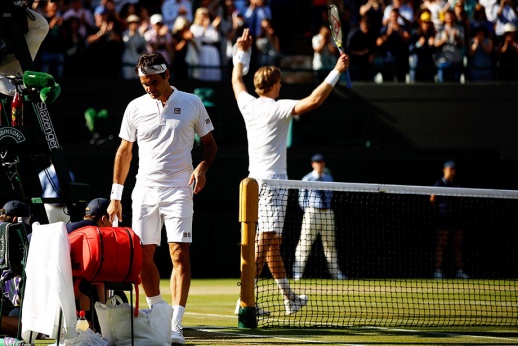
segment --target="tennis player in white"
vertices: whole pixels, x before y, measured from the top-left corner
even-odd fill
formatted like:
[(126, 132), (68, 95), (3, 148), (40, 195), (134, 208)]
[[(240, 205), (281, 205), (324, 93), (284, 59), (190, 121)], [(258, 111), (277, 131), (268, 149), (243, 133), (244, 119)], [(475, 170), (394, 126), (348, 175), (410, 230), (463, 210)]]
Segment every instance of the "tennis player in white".
[[(234, 94), (246, 125), (248, 142), (249, 166), (249, 177), (256, 179), (287, 179), (287, 138), (289, 124), (292, 116), (301, 115), (314, 109), (321, 105), (330, 94), (340, 75), (346, 71), (349, 65), (349, 57), (344, 54), (340, 56), (334, 68), (320, 85), (308, 96), (300, 100), (278, 100), (281, 87), (281, 72), (276, 66), (261, 66), (254, 75), (254, 85), (258, 98), (249, 94), (243, 80), (243, 70), (247, 71), (250, 59), (249, 50), (253, 42), (248, 29), (245, 29), (241, 37), (237, 41), (237, 51), (233, 59), (234, 66), (232, 76), (232, 83)], [(280, 250), (287, 197), (287, 191), (282, 189), (268, 190), (260, 192), (258, 230), (256, 244), (256, 272), (258, 278), (265, 264), (267, 264), (282, 294), (287, 314), (292, 314), (298, 311), (307, 304), (308, 299), (307, 295), (297, 295), (290, 287)], [(267, 205), (275, 216), (267, 218), (262, 213)], [(258, 314), (266, 314), (258, 308)]]
[[(182, 320), (189, 292), (191, 275), (189, 246), (192, 241), (193, 195), (202, 191), (206, 181), (206, 172), (216, 156), (217, 146), (212, 135), (213, 125), (202, 102), (198, 96), (180, 91), (169, 84), (170, 73), (165, 60), (160, 53), (141, 55), (135, 69), (145, 90), (146, 94), (130, 102), (125, 111), (119, 135), (122, 139), (115, 158), (113, 183), (110, 203), (108, 210), (111, 222), (116, 217), (122, 222), (122, 208), (121, 201), (123, 186), (129, 171), (134, 141), (138, 143), (139, 153), (139, 165), (136, 183), (132, 193), (132, 229), (140, 236), (143, 246), (143, 264), (141, 272), (142, 283), (149, 306), (163, 302), (159, 287), (160, 277), (157, 267), (153, 259), (156, 247), (160, 245), (162, 227), (165, 225), (173, 269), (170, 284), (174, 312), (172, 324), (172, 344), (185, 344), (182, 329)], [(202, 160), (193, 171), (191, 152), (196, 134), (200, 136), (204, 148)]]

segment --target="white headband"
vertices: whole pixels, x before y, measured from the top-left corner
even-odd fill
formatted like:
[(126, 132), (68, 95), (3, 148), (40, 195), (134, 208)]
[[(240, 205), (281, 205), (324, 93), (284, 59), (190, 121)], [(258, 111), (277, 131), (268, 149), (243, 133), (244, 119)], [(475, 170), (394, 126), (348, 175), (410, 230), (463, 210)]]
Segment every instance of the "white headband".
[(140, 67), (138, 71), (138, 76), (143, 76), (155, 74), (159, 74), (165, 72), (167, 68), (165, 64), (162, 64), (158, 65), (153, 65), (145, 67)]

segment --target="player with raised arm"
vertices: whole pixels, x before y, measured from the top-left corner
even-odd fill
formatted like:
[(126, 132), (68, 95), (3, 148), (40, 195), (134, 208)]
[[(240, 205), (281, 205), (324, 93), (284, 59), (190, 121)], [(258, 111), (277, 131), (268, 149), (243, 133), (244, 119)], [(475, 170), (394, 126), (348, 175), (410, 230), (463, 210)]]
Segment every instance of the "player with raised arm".
[[(247, 131), (249, 163), (249, 177), (256, 179), (287, 179), (287, 139), (289, 124), (292, 117), (306, 113), (320, 106), (330, 94), (340, 75), (346, 71), (349, 65), (349, 59), (347, 55), (343, 54), (339, 57), (335, 67), (318, 87), (308, 96), (300, 100), (278, 100), (281, 87), (281, 72), (279, 68), (272, 66), (262, 66), (254, 73), (254, 85), (258, 98), (249, 94), (243, 80), (244, 71), (248, 70), (252, 40), (249, 30), (245, 29), (241, 37), (237, 41), (237, 52), (233, 58), (234, 66), (232, 76), (232, 87), (241, 113), (244, 119)], [(256, 274), (258, 278), (265, 264), (267, 264), (282, 294), (287, 314), (292, 314), (298, 311), (307, 303), (308, 299), (307, 295), (298, 295), (290, 288), (280, 250), (287, 199), (287, 190), (282, 189), (261, 190), (259, 198), (259, 214), (258, 231), (256, 239)], [(265, 205), (274, 210), (273, 217), (266, 218), (263, 214)], [(263, 314), (260, 308), (257, 314)]]

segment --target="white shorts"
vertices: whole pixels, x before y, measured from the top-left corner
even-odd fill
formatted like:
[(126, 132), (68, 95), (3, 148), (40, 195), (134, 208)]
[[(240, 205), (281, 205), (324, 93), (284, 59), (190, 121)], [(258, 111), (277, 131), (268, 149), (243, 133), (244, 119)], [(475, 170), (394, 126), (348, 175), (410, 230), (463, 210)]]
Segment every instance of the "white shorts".
[(159, 246), (161, 242), (161, 232), (164, 225), (166, 229), (167, 239), (168, 243), (192, 243), (193, 197), (193, 190), (191, 186), (175, 187), (149, 187), (135, 186), (132, 195), (132, 227), (134, 231), (140, 238), (143, 245), (155, 244)]
[[(283, 231), (288, 195), (288, 190), (280, 188), (273, 188), (266, 186), (268, 187), (261, 187), (259, 195), (258, 232), (275, 232), (279, 235), (281, 235)], [(287, 179), (287, 177), (283, 175), (272, 175), (266, 179)]]

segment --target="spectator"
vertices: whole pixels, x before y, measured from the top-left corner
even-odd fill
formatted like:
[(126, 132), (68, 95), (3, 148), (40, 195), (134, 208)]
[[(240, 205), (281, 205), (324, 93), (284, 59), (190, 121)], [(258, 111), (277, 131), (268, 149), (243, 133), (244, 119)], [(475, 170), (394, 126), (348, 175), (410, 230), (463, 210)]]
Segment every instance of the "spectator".
[(94, 17), (92, 13), (89, 9), (83, 7), (83, 0), (71, 0), (70, 8), (63, 13), (63, 20), (66, 20), (73, 16), (78, 18), (80, 23), (79, 29), (79, 33), (84, 37), (86, 37), (96, 30), (96, 27)]
[(434, 44), (436, 32), (434, 25), (431, 19), (431, 14), (427, 11), (423, 11), (419, 20), (419, 25), (416, 31), (412, 35), (410, 41), (410, 49), (412, 65), (410, 73), (410, 80), (413, 82), (434, 82), (435, 79), (436, 69), (434, 58), (435, 51), (436, 49)]
[(245, 25), (250, 29), (250, 33), (254, 39), (260, 34), (261, 30), (261, 23), (262, 19), (268, 19), (273, 20), (272, 15), (270, 7), (266, 4), (265, 0), (251, 0), (249, 5), (244, 13)]
[[(384, 14), (385, 8), (386, 6), (384, 0), (366, 0), (366, 2), (360, 6), (359, 13), (362, 17), (366, 16), (368, 23), (369, 28), (377, 35), (380, 31), (382, 26), (382, 21)], [(351, 64), (353, 62), (351, 56)], [(359, 23), (361, 26), (361, 19)]]
[[(430, 200), (433, 206), (437, 208), (439, 223), (439, 227), (436, 248), (436, 269), (433, 278), (440, 279), (444, 278), (443, 265), (444, 252), (450, 236), (454, 236), (454, 253), (456, 269), (456, 278), (467, 279), (470, 277), (463, 271), (463, 253), (462, 246), (464, 222), (462, 215), (459, 215), (460, 209), (455, 206), (461, 201), (459, 198), (442, 196), (431, 195)], [(434, 186), (455, 188), (460, 186), (456, 179), (456, 165), (454, 161), (446, 161), (443, 167), (443, 177), (436, 182)]]
[(154, 14), (150, 17), (151, 29), (144, 33), (144, 37), (147, 43), (147, 47), (146, 49), (147, 53), (160, 53), (166, 60), (169, 66), (173, 60), (174, 56), (172, 37), (167, 25), (164, 25), (163, 18), (161, 14)]
[(518, 15), (516, 7), (513, 3), (513, 0), (500, 0), (500, 5), (493, 8), (494, 13), (496, 18), (495, 27), (495, 34), (499, 41), (503, 40), (505, 31), (504, 28), (505, 24), (512, 23), (515, 27), (518, 26)]
[(399, 21), (400, 16), (397, 8), (391, 9), (391, 14), (386, 26), (382, 27), (381, 34), (376, 40), (376, 44), (380, 51), (382, 58), (381, 72), (384, 82), (405, 82), (409, 67), (409, 48), (410, 34), (406, 27), (402, 26)]
[(149, 13), (146, 7), (138, 3), (126, 3), (121, 9), (119, 16), (122, 18), (127, 18), (131, 15), (135, 15), (140, 18), (140, 22), (138, 31), (142, 36), (150, 27), (150, 18)]
[(371, 20), (365, 15), (360, 18), (359, 27), (352, 30), (347, 40), (346, 47), (347, 51), (350, 56), (350, 66), (349, 68), (352, 80), (359, 81), (365, 81), (372, 82), (374, 78), (374, 61), (377, 51), (376, 41), (379, 31), (374, 31), (370, 26)]
[(172, 31), (175, 20), (180, 16), (185, 17), (191, 24), (193, 21), (193, 6), (191, 0), (164, 0), (161, 6), (161, 13), (163, 17), (163, 21), (166, 26)]
[[(478, 3), (481, 6), (483, 6), (487, 20), (491, 22), (494, 25), (496, 22), (496, 16), (497, 10), (494, 8), (498, 8), (499, 4), (498, 0), (479, 0)], [(476, 10), (476, 5), (475, 7), (475, 12)], [(476, 17), (474, 13), (474, 18)], [(493, 30), (494, 32), (494, 27)]]
[(460, 82), (460, 78), (463, 70), (464, 46), (464, 33), (463, 28), (455, 23), (455, 15), (453, 10), (447, 10), (444, 16), (444, 25), (437, 33), (435, 40), (435, 45), (438, 49), (435, 61), (438, 69), (437, 78), (438, 82)]
[[(44, 203), (44, 207), (46, 211), (49, 223), (52, 223), (61, 221), (65, 223), (70, 222), (70, 217), (65, 211), (65, 207), (59, 180), (53, 163), (50, 166), (39, 172), (38, 176), (42, 187), (42, 198), (50, 198), (59, 199), (59, 202), (49, 203)], [(74, 174), (70, 171), (70, 176), (71, 182), (75, 180)]]
[(414, 12), (411, 6), (408, 5), (405, 0), (392, 0), (392, 4), (386, 6), (384, 12), (382, 20), (382, 26), (387, 26), (390, 20), (392, 10), (397, 8), (398, 18), (397, 18), (399, 25), (405, 27), (409, 30), (412, 26), (414, 22)]
[[(293, 279), (298, 280), (304, 276), (305, 267), (313, 245), (319, 234), (322, 243), (329, 273), (332, 278), (342, 280), (347, 278), (340, 270), (337, 251), (335, 245), (336, 242), (334, 212), (331, 207), (332, 199), (332, 191), (300, 189), (299, 194), (298, 202), (304, 213), (301, 229), (301, 235), (295, 251), (295, 261), (293, 267)], [(311, 165), (313, 170), (302, 178), (302, 181), (316, 181), (333, 182), (333, 178), (330, 172), (326, 167), (326, 163), (322, 154), (314, 154), (311, 159)]]
[(431, 17), (435, 30), (437, 30), (441, 28), (443, 24), (443, 13), (449, 8), (449, 4), (447, 0), (424, 0), (421, 6), (421, 10), (429, 10)]
[(280, 60), (280, 45), (279, 38), (275, 32), (271, 22), (269, 19), (263, 19), (261, 22), (261, 31), (255, 42), (257, 51), (258, 66), (266, 66), (270, 65), (275, 66), (279, 66)]
[[(286, 160), (287, 140), (289, 125), (293, 116), (302, 115), (318, 107), (326, 100), (340, 76), (348, 68), (348, 58), (345, 53), (339, 57), (335, 68), (323, 82), (306, 98), (299, 100), (278, 100), (281, 87), (281, 72), (277, 67), (269, 66), (262, 66), (254, 75), (254, 87), (260, 97), (256, 98), (249, 94), (243, 79), (243, 67), (247, 67), (247, 52), (253, 43), (249, 29), (245, 29), (242, 36), (237, 40), (238, 51), (234, 57), (234, 65), (232, 77), (232, 85), (235, 97), (245, 122), (248, 136), (249, 164), (250, 177), (257, 179), (263, 178), (276, 179), (287, 179)], [(307, 295), (297, 295), (290, 286), (280, 251), (287, 198), (287, 189), (271, 189), (267, 191), (262, 191), (259, 197), (259, 220), (256, 241), (256, 277), (259, 277), (266, 263), (284, 299), (286, 314), (294, 314), (307, 304), (308, 299)], [(274, 209), (273, 214), (277, 216), (265, 223), (262, 214), (266, 212), (264, 208)], [(236, 309), (239, 313), (239, 304)]]
[(516, 36), (517, 29), (513, 23), (507, 23), (504, 27), (504, 37), (498, 45), (496, 52), (497, 58), (497, 63), (498, 79), (502, 81), (518, 81), (518, 44)]
[(174, 53), (174, 57), (171, 69), (173, 78), (177, 80), (187, 80), (189, 77), (189, 71), (190, 67), (186, 60), (187, 53), (189, 50), (195, 50), (190, 53), (198, 55), (198, 46), (190, 29), (190, 22), (185, 17), (181, 16), (176, 19), (176, 20), (173, 26), (172, 34), (172, 38)]
[(199, 51), (199, 59), (200, 71), (198, 79), (206, 81), (221, 81), (221, 61), (219, 51), (219, 46), (221, 38), (218, 32), (211, 23), (208, 9), (204, 7), (201, 7), (196, 10), (193, 23), (190, 27), (190, 30), (196, 40), (196, 42), (200, 44)]
[(38, 52), (38, 56), (37, 61), (39, 61), (41, 71), (52, 75), (56, 78), (61, 78), (63, 75), (65, 55), (64, 35), (63, 26), (63, 20), (60, 12), (60, 8), (61, 1), (47, 1), (43, 7), (43, 12), (42, 14), (49, 23), (49, 31), (42, 43)]
[(478, 4), (474, 8), (473, 18), (470, 23), (471, 27), (470, 32), (473, 32), (474, 26), (483, 26), (487, 29), (488, 36), (495, 44), (496, 38), (494, 31), (494, 23), (488, 20), (485, 9), (482, 5)]
[(82, 78), (88, 76), (88, 69), (84, 69), (87, 58), (87, 46), (86, 39), (80, 32), (80, 19), (74, 16), (70, 16), (63, 24), (65, 53), (64, 64), (64, 77), (69, 78)]
[(140, 56), (146, 49), (146, 41), (143, 35), (139, 32), (140, 18), (136, 15), (130, 15), (126, 21), (128, 24), (128, 29), (123, 32), (122, 39), (124, 44), (124, 48), (122, 56), (122, 75), (124, 79), (136, 79), (137, 77), (134, 71), (134, 67)]
[[(100, 24), (97, 28), (97, 32), (87, 36), (88, 52), (91, 67), (90, 76), (95, 78), (119, 78), (122, 68), (122, 53), (124, 49), (124, 45), (122, 41), (122, 25), (118, 18), (109, 9), (105, 8), (101, 16), (101, 20)], [(98, 66), (104, 66), (100, 70)]]
[(221, 17), (221, 22), (219, 26), (219, 30), (221, 38), (221, 42), (220, 53), (221, 57), (222, 65), (225, 70), (230, 64), (232, 57), (232, 45), (233, 47), (232, 37), (234, 28), (233, 27), (233, 17), (238, 14), (237, 9), (235, 5), (234, 0), (224, 0), (222, 7), (223, 9)]
[(457, 1), (453, 9), (455, 16), (455, 23), (463, 28), (464, 34), (464, 47), (468, 47), (471, 39), (471, 20), (468, 14), (463, 5), (463, 1)]
[(318, 83), (324, 80), (324, 79), (334, 67), (336, 63), (336, 57), (338, 53), (338, 49), (336, 47), (332, 38), (330, 29), (328, 24), (325, 24), (320, 27), (319, 33), (312, 37), (313, 58), (312, 63), (312, 67), (316, 74)]
[(470, 82), (488, 82), (493, 80), (493, 42), (489, 35), (486, 26), (482, 25), (478, 25), (473, 28), (473, 36), (467, 50), (468, 64), (468, 78)]

